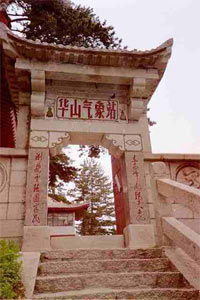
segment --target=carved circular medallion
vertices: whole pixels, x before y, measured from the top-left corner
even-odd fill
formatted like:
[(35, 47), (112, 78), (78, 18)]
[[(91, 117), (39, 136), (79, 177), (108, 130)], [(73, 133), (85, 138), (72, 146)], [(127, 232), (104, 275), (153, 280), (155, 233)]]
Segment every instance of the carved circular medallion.
[(0, 163), (0, 191), (1, 193), (4, 189), (7, 181), (7, 173), (6, 169), (3, 164)]
[(189, 165), (183, 165), (178, 167), (177, 169), (176, 176), (176, 180), (181, 183), (191, 186), (195, 188), (200, 189), (200, 169), (198, 166), (194, 165)]

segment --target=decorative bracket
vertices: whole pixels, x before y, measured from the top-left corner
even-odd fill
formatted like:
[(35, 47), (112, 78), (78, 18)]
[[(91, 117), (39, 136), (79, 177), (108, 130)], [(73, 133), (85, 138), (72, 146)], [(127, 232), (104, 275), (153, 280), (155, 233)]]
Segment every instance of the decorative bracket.
[(134, 134), (132, 135), (126, 135), (124, 136), (125, 150), (128, 151), (142, 151), (142, 139), (140, 135), (138, 134)]
[(33, 148), (49, 148), (50, 150), (50, 155), (53, 156), (57, 155), (57, 154), (61, 153), (62, 148), (68, 145), (70, 140), (70, 137), (69, 133), (65, 132), (59, 132), (37, 131), (31, 131), (30, 138), (30, 147)]
[(134, 78), (133, 81), (133, 85), (131, 86), (130, 95), (131, 96), (136, 97), (138, 97), (134, 95), (137, 93), (137, 94), (140, 93), (141, 93), (145, 91), (146, 87), (146, 78), (138, 77), (139, 78)]
[(130, 102), (128, 109), (128, 112), (129, 120), (137, 120), (137, 122), (145, 111), (146, 113), (146, 106), (143, 99), (138, 99), (132, 98), (131, 97)]
[(147, 89), (146, 82), (147, 84), (146, 78), (140, 77), (135, 77), (137, 78), (133, 78), (133, 81), (131, 86), (130, 87), (130, 98), (142, 98), (146, 97), (146, 87)]
[(125, 150), (124, 142), (124, 138), (123, 135), (111, 134), (112, 135), (106, 134), (105, 134), (101, 142), (102, 146), (103, 146), (109, 150), (109, 152), (115, 157), (119, 159)]
[(30, 135), (30, 139), (29, 146), (32, 148), (48, 148), (49, 144), (49, 135), (48, 131), (31, 131)]
[(43, 117), (45, 113), (45, 72), (40, 70), (32, 70), (31, 73), (31, 84), (32, 88), (31, 103), (31, 112), (32, 116), (41, 117)]
[(109, 151), (114, 157), (119, 158), (120, 158), (122, 154), (126, 151), (136, 152), (141, 151), (142, 151), (142, 139), (140, 135), (138, 134), (129, 135), (111, 134), (105, 134), (101, 142), (101, 145), (108, 149)]
[(146, 99), (146, 94), (145, 96), (146, 90), (146, 78), (141, 78), (135, 78), (133, 79), (133, 83), (130, 87), (130, 103), (128, 109), (128, 114), (129, 120), (136, 120), (138, 121), (143, 113), (146, 112), (146, 108), (147, 104), (145, 100), (144, 101), (144, 96)]
[(49, 141), (50, 155), (53, 156), (57, 155), (57, 154), (61, 153), (63, 147), (67, 146), (69, 144), (70, 138), (70, 134), (66, 132), (50, 132), (49, 135)]

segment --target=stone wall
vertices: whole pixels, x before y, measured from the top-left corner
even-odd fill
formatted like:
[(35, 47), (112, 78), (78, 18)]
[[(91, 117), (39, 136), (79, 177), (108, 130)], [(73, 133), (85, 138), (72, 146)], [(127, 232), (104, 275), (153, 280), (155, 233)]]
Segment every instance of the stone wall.
[[(0, 148), (0, 238), (7, 238), (16, 240), (21, 243), (23, 232), (24, 221), (26, 184), (27, 176), (27, 162), (28, 156), (27, 151), (22, 149)], [(151, 223), (155, 225), (154, 197), (151, 185), (150, 163), (157, 161), (161, 161), (165, 162), (167, 169), (166, 177), (167, 177), (192, 186), (199, 189), (200, 175), (200, 155), (162, 154), (150, 154), (145, 154), (145, 171), (146, 185), (148, 197), (148, 204), (150, 215)], [(193, 212), (188, 208), (178, 203), (172, 198), (173, 213), (175, 218), (176, 218), (195, 231), (200, 233), (200, 217), (198, 213)]]
[(75, 214), (73, 213), (62, 213), (48, 212), (48, 220), (47, 224), (50, 226), (74, 226)]
[(5, 238), (15, 240), (21, 244), (22, 239), (24, 222), (25, 206), (25, 194), (27, 171), (27, 154), (25, 150), (12, 149), (8, 148), (0, 148), (0, 240)]
[[(150, 180), (151, 177), (150, 172), (150, 164), (153, 162), (160, 161), (165, 163), (167, 171), (166, 172), (166, 177), (176, 181), (180, 182), (198, 189), (200, 189), (200, 155), (194, 154), (189, 154), (185, 155), (181, 154), (145, 154), (145, 173), (147, 188), (149, 209), (150, 213), (151, 223), (155, 224), (154, 198)], [(185, 224), (198, 233), (200, 233), (200, 218), (199, 214), (194, 212), (180, 203), (176, 203), (176, 200), (172, 198), (171, 200), (172, 204), (173, 216), (177, 219)]]

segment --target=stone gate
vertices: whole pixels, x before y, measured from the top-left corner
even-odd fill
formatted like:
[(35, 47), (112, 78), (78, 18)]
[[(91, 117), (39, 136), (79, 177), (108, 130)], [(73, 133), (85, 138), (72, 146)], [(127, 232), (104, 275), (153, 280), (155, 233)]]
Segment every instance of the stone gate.
[(196, 155), (152, 155), (147, 114), (148, 104), (163, 75), (171, 54), (172, 40), (169, 40), (157, 48), (147, 51), (108, 50), (73, 47), (36, 42), (18, 37), (11, 32), (4, 24), (0, 23), (2, 91), (1, 103), (2, 107), (1, 116), (3, 120), (1, 131), (2, 136), (1, 143), (0, 180), (2, 232), (0, 236), (4, 238), (24, 239), (23, 250), (49, 248), (50, 238), (47, 223), (47, 202), (49, 157), (60, 153), (63, 147), (69, 144), (100, 145), (108, 149), (112, 157), (112, 162), (117, 228), (118, 234), (124, 234), (126, 247), (150, 247), (155, 245), (155, 234), (154, 229), (155, 217), (151, 183), (151, 176), (149, 166), (152, 161), (166, 161), (168, 165), (168, 176), (176, 180), (183, 179), (183, 174), (178, 176), (182, 169), (186, 168), (198, 170), (200, 157)]

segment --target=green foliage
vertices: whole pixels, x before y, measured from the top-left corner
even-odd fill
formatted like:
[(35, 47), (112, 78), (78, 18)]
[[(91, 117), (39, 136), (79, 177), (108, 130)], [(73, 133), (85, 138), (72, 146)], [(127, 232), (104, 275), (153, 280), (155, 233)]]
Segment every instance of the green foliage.
[[(86, 7), (81, 7), (80, 5), (76, 5), (69, 0), (14, 0), (11, 2), (15, 2), (15, 6), (11, 5), (15, 12), (20, 8), (22, 12), (20, 16), (20, 22), (23, 22), (23, 33), (26, 38), (35, 40), (38, 39), (43, 42), (76, 46), (108, 48), (120, 48), (122, 40), (116, 37), (114, 29), (112, 26), (107, 26), (105, 21), (101, 22), (99, 18), (95, 14), (92, 8)], [(10, 22), (15, 23), (18, 18), (15, 18)]]
[(67, 200), (65, 196), (61, 194), (50, 194), (49, 192), (48, 196), (53, 199), (59, 202), (63, 202), (67, 204), (71, 204), (71, 202)]
[(81, 157), (85, 155), (86, 155), (91, 158), (100, 158), (100, 154), (105, 154), (106, 150), (102, 147), (97, 145), (91, 145), (89, 146), (81, 145), (79, 146), (79, 150), (80, 152), (79, 157)]
[(90, 235), (115, 234), (115, 219), (114, 202), (111, 183), (99, 164), (93, 159), (88, 159), (83, 162), (82, 167), (77, 176), (75, 180), (75, 188), (71, 191), (70, 196), (74, 196), (76, 204), (84, 200), (90, 203), (89, 209), (85, 212), (81, 223), (78, 227), (78, 232), (82, 235)]
[(20, 255), (19, 253), (19, 249), (18, 245), (14, 242), (13, 241), (9, 241), (1, 240), (0, 243), (0, 298), (7, 299), (16, 299), (20, 297), (21, 299), (24, 295), (24, 290), (23, 286), (21, 282), (20, 274), (21, 270), (21, 263), (19, 260)]
[[(74, 167), (70, 166), (71, 161), (69, 157), (63, 153), (53, 157), (50, 160), (50, 165), (49, 184), (49, 192), (52, 196), (53, 195), (57, 194), (60, 189), (61, 191), (63, 186), (65, 182), (73, 181), (76, 177), (77, 171), (78, 169)], [(58, 195), (61, 197), (57, 197), (61, 199), (57, 199), (53, 198), (56, 200), (63, 201), (65, 202), (65, 200), (61, 200), (62, 195)]]

